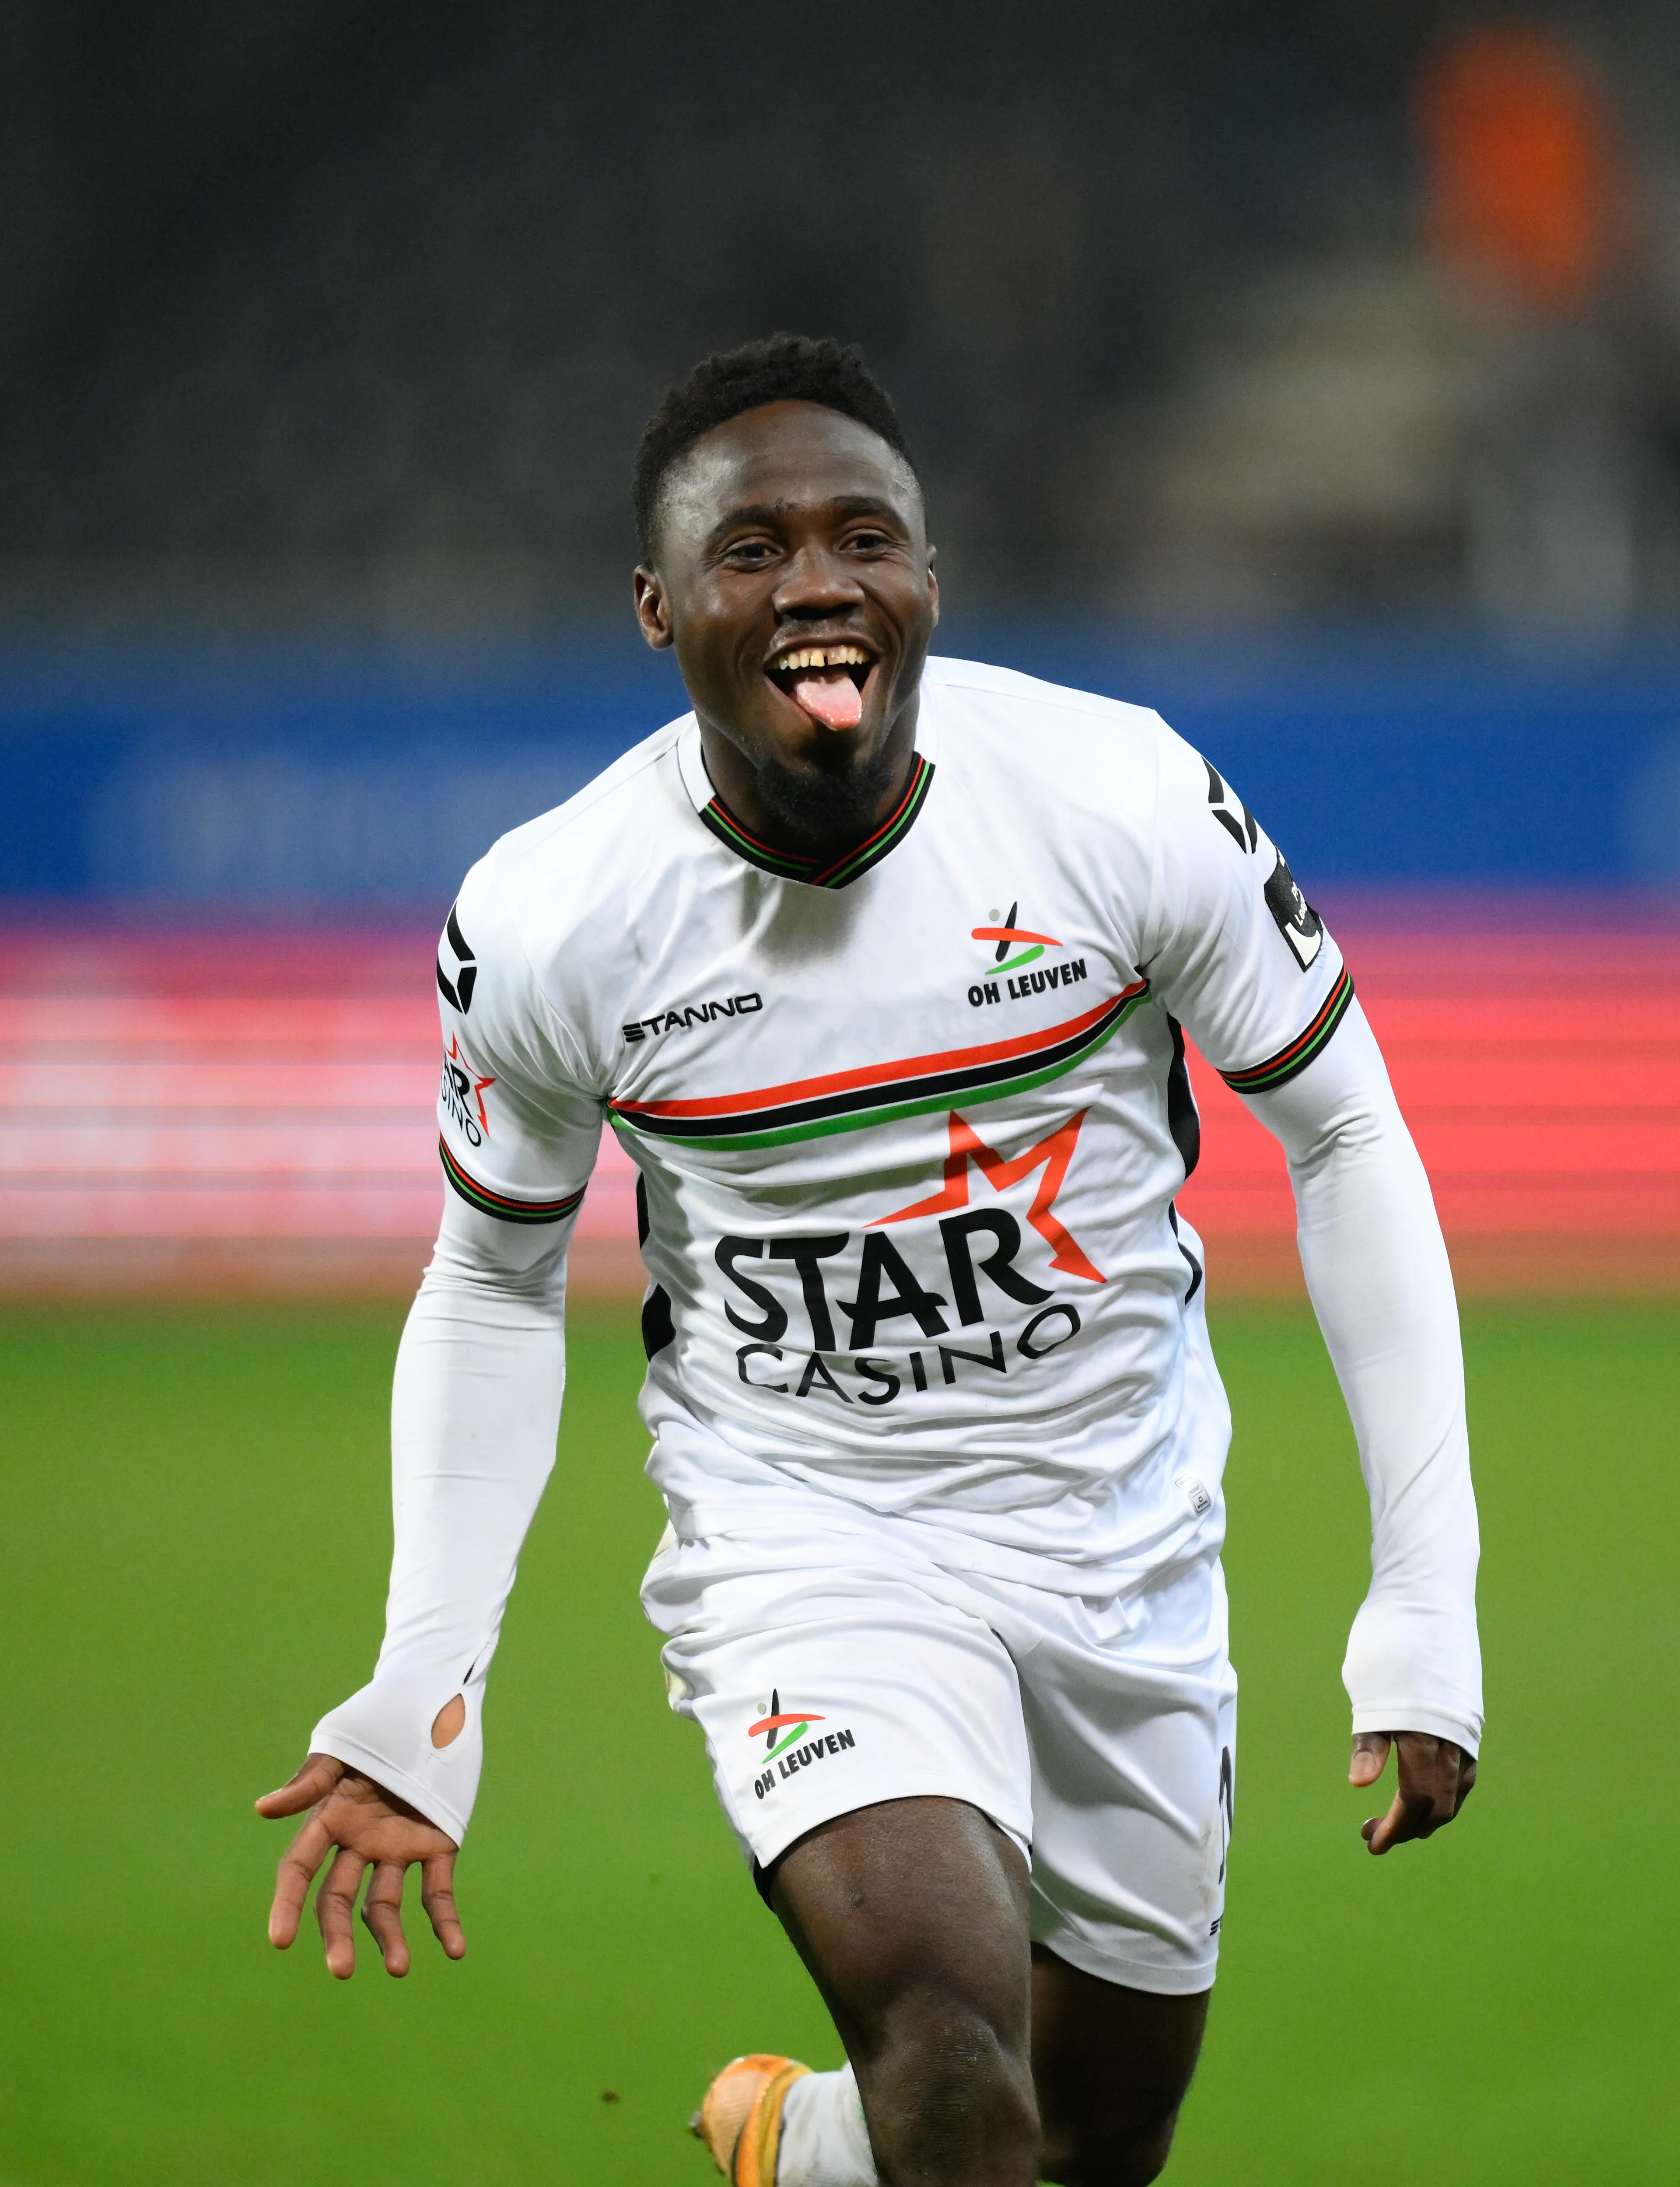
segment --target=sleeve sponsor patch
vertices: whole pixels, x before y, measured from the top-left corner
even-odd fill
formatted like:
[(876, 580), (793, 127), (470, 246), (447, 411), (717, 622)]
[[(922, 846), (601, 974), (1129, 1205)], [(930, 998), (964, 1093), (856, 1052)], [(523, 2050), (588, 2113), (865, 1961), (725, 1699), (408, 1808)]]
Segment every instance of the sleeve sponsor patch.
[(1304, 972), (1314, 963), (1323, 946), (1324, 930), (1322, 920), (1306, 900), (1292, 876), (1284, 856), (1279, 852), (1272, 874), (1265, 885), (1264, 896), (1273, 918)]

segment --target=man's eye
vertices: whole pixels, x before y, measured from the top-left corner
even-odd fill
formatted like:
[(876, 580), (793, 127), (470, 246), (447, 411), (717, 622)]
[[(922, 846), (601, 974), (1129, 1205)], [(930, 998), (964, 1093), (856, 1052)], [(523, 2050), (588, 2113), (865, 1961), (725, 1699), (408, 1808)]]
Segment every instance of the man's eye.
[(759, 563), (768, 558), (775, 552), (770, 543), (760, 539), (739, 543), (725, 550), (724, 559), (728, 561)]
[(876, 552), (890, 547), (892, 543), (888, 535), (879, 531), (866, 531), (853, 534), (850, 543), (855, 548), (866, 552)]

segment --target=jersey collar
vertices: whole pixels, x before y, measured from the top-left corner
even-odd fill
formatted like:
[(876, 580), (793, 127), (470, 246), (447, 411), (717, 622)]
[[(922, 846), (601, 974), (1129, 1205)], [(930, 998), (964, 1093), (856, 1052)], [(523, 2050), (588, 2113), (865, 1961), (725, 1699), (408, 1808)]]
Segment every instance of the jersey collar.
[(678, 760), (684, 786), (700, 820), (718, 840), (744, 861), (778, 877), (829, 890), (845, 888), (883, 860), (908, 833), (924, 807), (936, 768), (922, 748), (921, 724), (927, 714), (925, 689), (919, 717), (918, 747), (906, 788), (892, 812), (867, 838), (830, 861), (804, 858), (778, 850), (758, 839), (731, 812), (712, 785), (705, 769), (699, 723), (692, 722), (679, 740)]

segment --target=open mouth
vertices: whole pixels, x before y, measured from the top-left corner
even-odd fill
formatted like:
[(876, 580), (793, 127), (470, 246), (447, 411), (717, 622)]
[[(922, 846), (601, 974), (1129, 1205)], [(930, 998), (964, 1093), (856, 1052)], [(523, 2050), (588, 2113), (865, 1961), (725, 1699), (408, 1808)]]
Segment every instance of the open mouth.
[(854, 728), (862, 718), (864, 691), (875, 661), (864, 647), (849, 641), (791, 647), (776, 657), (766, 672), (773, 683), (810, 717), (832, 730)]

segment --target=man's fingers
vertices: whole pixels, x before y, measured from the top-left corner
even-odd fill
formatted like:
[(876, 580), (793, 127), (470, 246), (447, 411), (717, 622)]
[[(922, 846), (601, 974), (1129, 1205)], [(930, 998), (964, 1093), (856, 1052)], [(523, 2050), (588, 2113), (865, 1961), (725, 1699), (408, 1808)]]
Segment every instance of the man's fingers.
[(1387, 1852), (1390, 1846), (1400, 1846), (1409, 1838), (1419, 1836), (1418, 1803), (1396, 1792), (1388, 1815), (1373, 1815), (1357, 1831), (1374, 1852)]
[(332, 1842), (330, 1834), (317, 1815), (312, 1815), (296, 1835), (278, 1864), (276, 1886), (268, 1923), (269, 1941), (278, 1948), (285, 1949), (295, 1941), (310, 1885)]
[(270, 1940), (281, 1949), (295, 1942), (312, 1882), (332, 1847), (339, 1848), (317, 1892), (316, 1908), (328, 1970), (338, 1979), (349, 1979), (355, 1969), (354, 1916), (356, 1899), (368, 1867), (374, 1869), (362, 1917), (378, 1943), (387, 1972), (400, 1977), (408, 1973), (413, 1960), (401, 1917), (406, 1870), (427, 1845), (447, 1848), (423, 1858), (423, 1904), (447, 1955), (458, 1959), (466, 1949), (452, 1890), (456, 1848), (444, 1835), (396, 1798), (329, 1756), (312, 1755), (289, 1783), (257, 1803), (260, 1812), (276, 1815), (295, 1812), (306, 1803), (313, 1809), (278, 1864), (269, 1927)]
[(338, 1979), (350, 1979), (356, 1966), (351, 1913), (367, 1864), (362, 1855), (347, 1847), (340, 1848), (317, 1894), (316, 1909), (329, 1970)]
[(466, 1951), (466, 1940), (458, 1915), (452, 1888), (455, 1854), (454, 1851), (429, 1858), (422, 1867), (422, 1902), (440, 1943), (451, 1959), (458, 1959)]
[(1427, 1839), (1454, 1818), (1475, 1783), (1475, 1761), (1453, 1742), (1429, 1734), (1402, 1732), (1394, 1735), (1398, 1751), (1398, 1791), (1387, 1815), (1365, 1823), (1361, 1832), (1373, 1854), (1382, 1854), (1396, 1844), (1415, 1839)]
[(1459, 1803), (1460, 1767), (1468, 1758), (1454, 1742), (1425, 1734), (1402, 1733), (1397, 1737), (1399, 1789), (1402, 1795), (1420, 1816), (1417, 1835), (1427, 1836), (1452, 1819)]
[(362, 1920), (379, 1946), (387, 1973), (396, 1977), (405, 1976), (410, 1969), (411, 1956), (400, 1916), (406, 1864), (388, 1860), (377, 1864), (362, 1909)]
[(259, 1798), (255, 1803), (257, 1813), (273, 1819), (302, 1812), (329, 1793), (345, 1774), (346, 1765), (333, 1757), (312, 1752), (302, 1766), (284, 1785)]
[(1368, 1786), (1379, 1779), (1386, 1765), (1391, 1743), (1388, 1734), (1379, 1733), (1363, 1733), (1355, 1734), (1348, 1782), (1357, 1787)]

